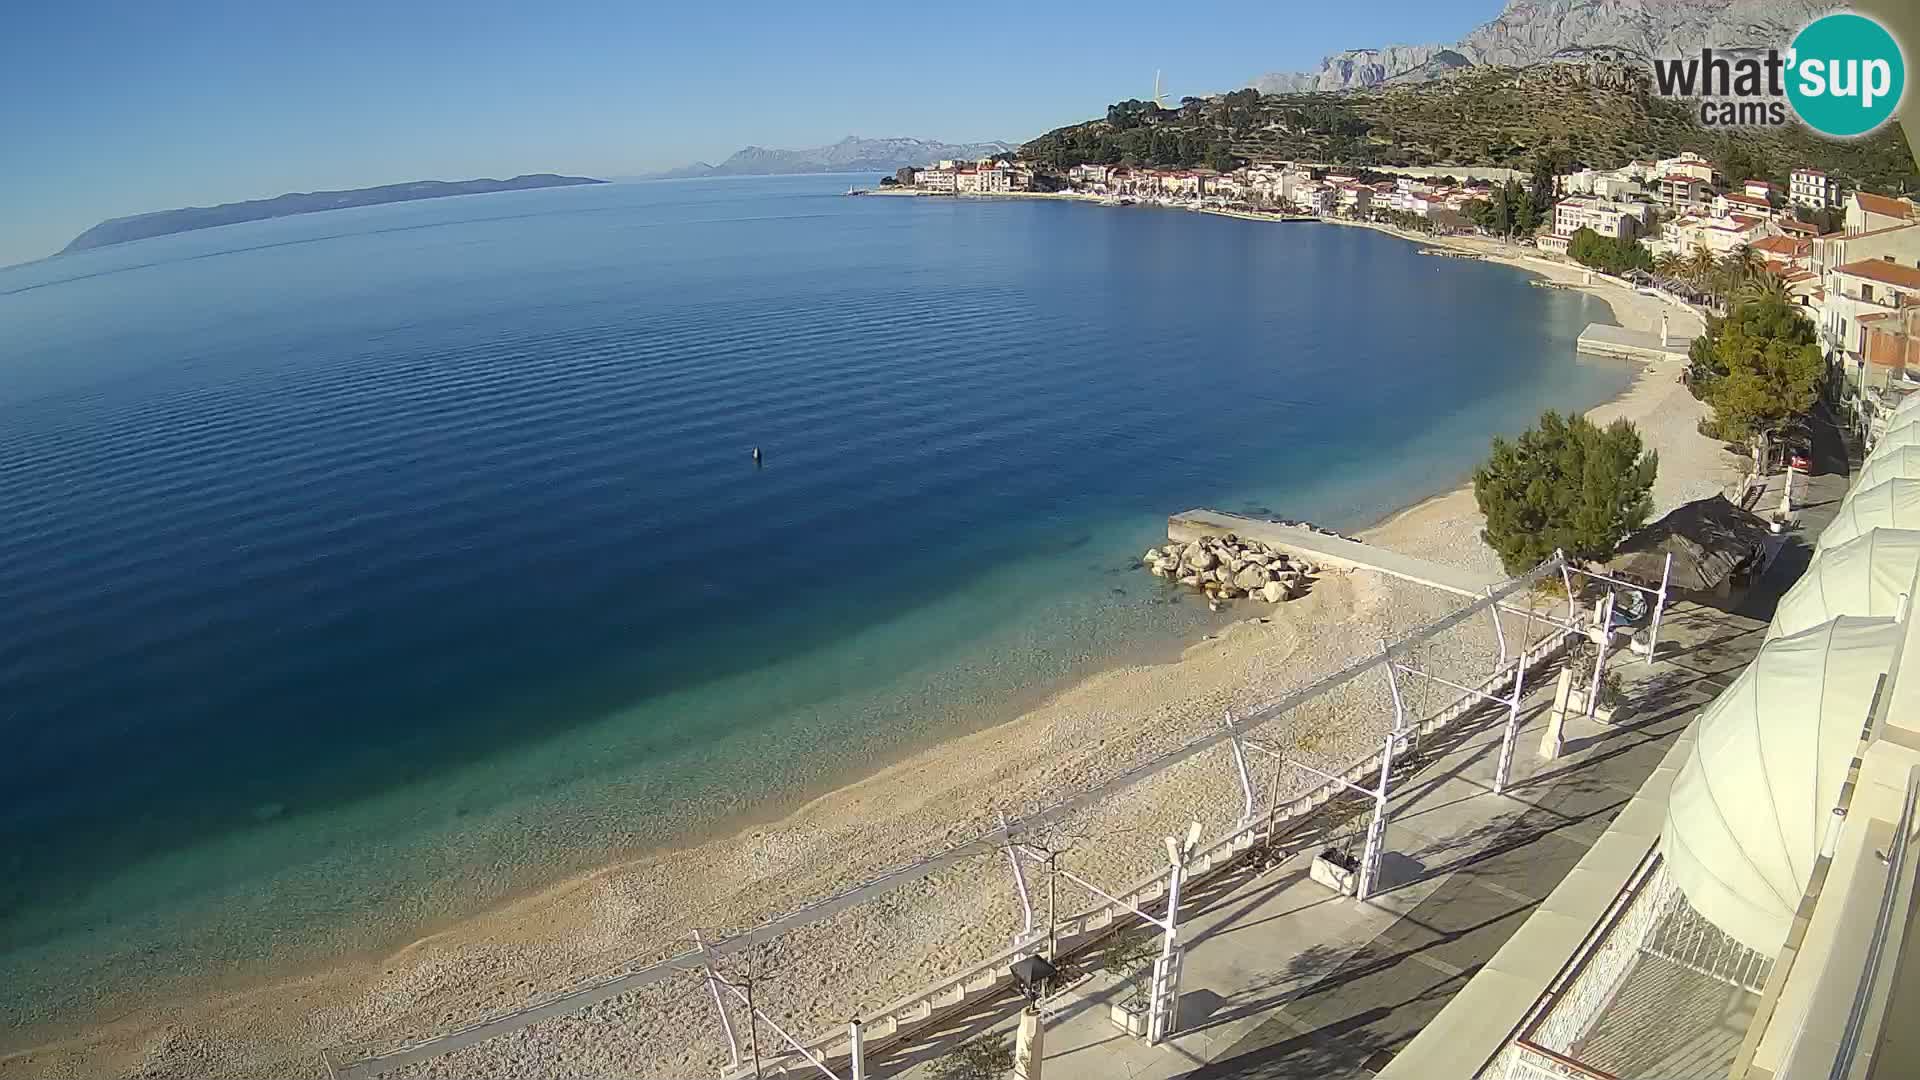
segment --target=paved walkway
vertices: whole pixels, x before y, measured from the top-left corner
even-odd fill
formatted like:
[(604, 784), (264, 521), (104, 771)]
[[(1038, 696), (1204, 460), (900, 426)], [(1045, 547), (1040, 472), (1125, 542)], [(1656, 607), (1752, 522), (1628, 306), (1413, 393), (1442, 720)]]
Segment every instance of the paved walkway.
[[(1309, 880), (1300, 856), (1274, 869), (1222, 882), (1184, 911), (1185, 964), (1180, 1035), (1157, 1047), (1113, 1028), (1106, 1009), (1126, 988), (1096, 975), (1056, 1015), (1047, 1033), (1044, 1072), (1048, 1080), (1371, 1076), (1447, 1003), (1575, 864), (1665, 755), (1669, 743), (1757, 651), (1765, 622), (1684, 602), (1669, 610), (1658, 666), (1631, 661), (1616, 666), (1634, 711), (1615, 727), (1570, 720), (1566, 755), (1552, 762), (1537, 758), (1551, 686), (1529, 697), (1515, 763), (1516, 785), (1503, 797), (1490, 792), (1500, 736), (1498, 717), (1441, 738), (1428, 765), (1405, 781), (1394, 801), (1384, 869), (1385, 892), (1366, 905), (1338, 897)], [(949, 1022), (950, 1037), (1011, 1028), (1012, 1007), (1004, 1003)], [(871, 1062), (873, 1076), (919, 1076), (923, 1053)]]

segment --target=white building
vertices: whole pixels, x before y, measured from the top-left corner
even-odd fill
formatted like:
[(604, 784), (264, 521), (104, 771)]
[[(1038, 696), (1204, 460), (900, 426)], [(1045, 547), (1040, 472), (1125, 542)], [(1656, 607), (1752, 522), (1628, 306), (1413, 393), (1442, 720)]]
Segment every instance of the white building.
[(1718, 217), (1687, 214), (1668, 223), (1659, 245), (1662, 249), (1685, 255), (1702, 246), (1717, 256), (1727, 255), (1743, 245), (1750, 245), (1775, 232), (1766, 218), (1740, 214)]
[(1793, 204), (1817, 209), (1838, 205), (1838, 193), (1827, 174), (1820, 170), (1809, 168), (1798, 168), (1791, 171), (1789, 199)]
[(1724, 218), (1736, 214), (1769, 218), (1774, 217), (1774, 211), (1765, 195), (1755, 195), (1743, 191), (1739, 192), (1729, 192), (1715, 196), (1712, 207), (1715, 216)]
[(1551, 234), (1539, 237), (1536, 243), (1543, 250), (1558, 254), (1566, 254), (1572, 237), (1583, 228), (1591, 230), (1603, 237), (1620, 240), (1630, 240), (1638, 235), (1648, 209), (1645, 204), (1620, 204), (1590, 196), (1564, 199), (1556, 204)]
[(1673, 158), (1660, 160), (1656, 166), (1659, 175), (1667, 177), (1684, 176), (1708, 184), (1713, 181), (1715, 174), (1711, 164), (1699, 154), (1692, 152), (1685, 152)]

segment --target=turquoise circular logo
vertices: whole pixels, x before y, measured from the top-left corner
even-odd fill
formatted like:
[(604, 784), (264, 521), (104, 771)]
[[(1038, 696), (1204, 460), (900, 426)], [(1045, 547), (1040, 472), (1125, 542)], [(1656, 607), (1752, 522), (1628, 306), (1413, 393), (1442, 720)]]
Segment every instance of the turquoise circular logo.
[(1793, 41), (1786, 89), (1791, 105), (1802, 121), (1819, 133), (1839, 138), (1868, 134), (1887, 121), (1901, 101), (1905, 88), (1904, 58), (1897, 40), (1875, 20), (1858, 14), (1836, 13), (1817, 19), (1804, 28)]

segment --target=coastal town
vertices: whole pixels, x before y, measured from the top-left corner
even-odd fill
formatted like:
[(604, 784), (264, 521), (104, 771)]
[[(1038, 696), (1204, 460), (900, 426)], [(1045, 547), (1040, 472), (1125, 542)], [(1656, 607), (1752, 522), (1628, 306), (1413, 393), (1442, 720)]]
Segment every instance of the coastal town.
[[(1557, 174), (1531, 223), (1505, 212), (1503, 192), (1532, 179), (1518, 170), (1484, 169), (1369, 169), (1291, 162), (1255, 162), (1229, 170), (1078, 164), (1060, 170), (1010, 155), (965, 162), (945, 160), (886, 176), (877, 191), (937, 195), (1043, 195), (1264, 218), (1365, 223), (1439, 241), (1477, 236), (1524, 248), (1529, 257), (1622, 274), (1630, 284), (1685, 299), (1709, 314), (1724, 311), (1726, 299), (1708, 281), (1729, 266), (1787, 301), (1815, 326), (1832, 371), (1831, 396), (1864, 438), (1882, 432), (1896, 400), (1920, 384), (1920, 202), (1857, 190), (1811, 165), (1794, 168), (1784, 181), (1722, 174), (1706, 156), (1692, 151), (1609, 169), (1584, 168)], [(1596, 260), (1578, 241), (1608, 246), (1610, 257)]]

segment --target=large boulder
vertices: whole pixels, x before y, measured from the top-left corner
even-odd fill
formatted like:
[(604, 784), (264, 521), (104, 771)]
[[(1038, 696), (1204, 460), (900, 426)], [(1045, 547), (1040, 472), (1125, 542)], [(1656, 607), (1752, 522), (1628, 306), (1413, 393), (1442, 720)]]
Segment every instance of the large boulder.
[(1289, 590), (1282, 582), (1272, 581), (1264, 585), (1260, 591), (1261, 596), (1269, 603), (1280, 603), (1290, 598)]
[(1200, 583), (1199, 577), (1189, 574), (1178, 579), (1179, 583), (1191, 587), (1198, 587)]
[(1198, 543), (1193, 543), (1182, 551), (1182, 561), (1190, 570), (1199, 571), (1212, 569), (1218, 563), (1218, 559), (1210, 549)]
[(1258, 589), (1268, 583), (1269, 579), (1268, 571), (1263, 567), (1249, 565), (1233, 577), (1233, 583), (1241, 588), (1249, 590)]

